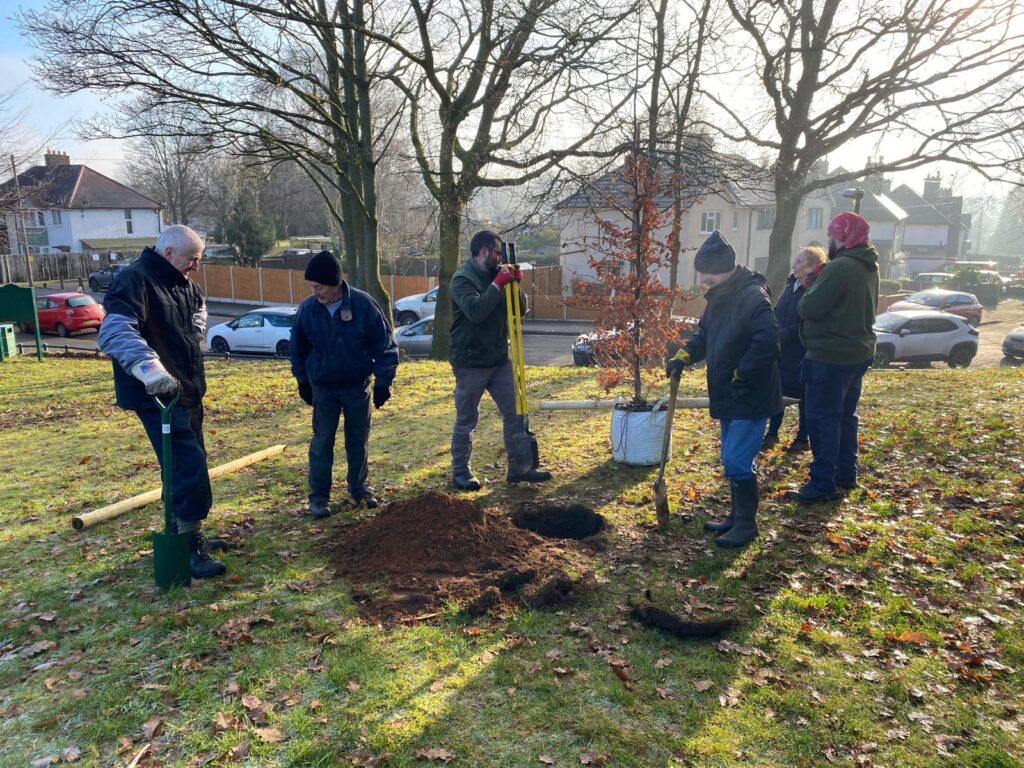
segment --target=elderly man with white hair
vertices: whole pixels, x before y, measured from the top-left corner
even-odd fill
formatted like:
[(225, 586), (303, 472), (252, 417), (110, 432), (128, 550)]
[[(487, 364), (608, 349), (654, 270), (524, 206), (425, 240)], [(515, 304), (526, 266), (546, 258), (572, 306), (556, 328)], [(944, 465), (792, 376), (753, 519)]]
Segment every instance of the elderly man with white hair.
[(174, 466), (172, 476), (173, 512), (179, 533), (190, 533), (190, 562), (193, 579), (210, 578), (225, 573), (226, 565), (210, 556), (210, 547), (223, 548), (223, 541), (206, 539), (200, 529), (213, 504), (202, 428), (203, 416), (202, 398), (206, 390), (204, 363), (200, 343), (204, 335), (207, 316), (203, 292), (188, 276), (197, 269), (205, 245), (199, 235), (186, 226), (172, 225), (159, 234), (155, 248), (148, 248), (113, 280), (103, 302), (107, 314), (100, 328), (98, 345), (113, 360), (114, 384), (117, 405), (138, 414), (158, 459), (162, 460), (161, 414), (152, 396), (172, 394), (180, 388), (180, 396), (172, 415), (171, 432)]

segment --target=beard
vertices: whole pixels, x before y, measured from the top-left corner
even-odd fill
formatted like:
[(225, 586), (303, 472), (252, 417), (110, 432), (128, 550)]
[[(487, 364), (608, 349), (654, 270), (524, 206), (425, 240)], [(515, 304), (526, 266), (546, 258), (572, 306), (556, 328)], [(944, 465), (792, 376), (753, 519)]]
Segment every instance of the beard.
[(830, 239), (828, 249), (828, 260), (833, 260), (836, 254), (840, 249), (838, 242)]

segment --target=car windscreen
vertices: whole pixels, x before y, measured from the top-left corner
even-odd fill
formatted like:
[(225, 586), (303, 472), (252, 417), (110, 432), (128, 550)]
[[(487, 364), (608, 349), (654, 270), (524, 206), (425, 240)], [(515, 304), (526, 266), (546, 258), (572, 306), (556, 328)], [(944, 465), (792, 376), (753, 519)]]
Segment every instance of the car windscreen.
[(904, 300), (907, 302), (932, 307), (941, 306), (945, 298), (943, 294), (935, 294), (927, 292), (919, 292), (910, 295)]
[(93, 305), (97, 303), (91, 296), (78, 296), (67, 299), (66, 303), (68, 307), (83, 307)]
[(905, 320), (901, 317), (894, 314), (886, 313), (876, 317), (873, 327), (875, 331), (890, 333), (895, 333)]

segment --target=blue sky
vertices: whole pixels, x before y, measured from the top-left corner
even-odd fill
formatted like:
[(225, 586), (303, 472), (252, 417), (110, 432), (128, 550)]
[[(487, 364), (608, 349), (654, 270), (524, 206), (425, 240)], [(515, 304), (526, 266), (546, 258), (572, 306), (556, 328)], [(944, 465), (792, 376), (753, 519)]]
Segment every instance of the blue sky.
[(17, 96), (19, 105), (28, 107), (27, 122), (38, 143), (44, 143), (51, 148), (68, 152), (73, 162), (84, 163), (104, 174), (116, 176), (123, 152), (122, 143), (111, 140), (85, 142), (77, 137), (74, 123), (85, 119), (105, 108), (100, 96), (88, 93), (82, 93), (67, 97), (60, 97), (42, 90), (33, 83), (28, 62), (35, 52), (22, 38), (11, 17), (19, 10), (42, 9), (45, 0), (0, 0), (0, 90), (6, 91), (20, 85)]

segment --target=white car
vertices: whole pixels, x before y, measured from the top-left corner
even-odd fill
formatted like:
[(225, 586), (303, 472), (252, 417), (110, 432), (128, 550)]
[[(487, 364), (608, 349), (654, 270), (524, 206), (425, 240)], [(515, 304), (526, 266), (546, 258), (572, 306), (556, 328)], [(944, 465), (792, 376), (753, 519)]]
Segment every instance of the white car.
[(947, 313), (928, 310), (891, 311), (880, 315), (875, 318), (876, 347), (874, 367), (885, 368), (894, 362), (927, 363), (944, 360), (951, 368), (967, 368), (977, 353), (979, 331), (960, 316)]
[(227, 323), (217, 325), (209, 329), (206, 337), (209, 348), (217, 354), (228, 354), (236, 352), (254, 352), (275, 354), (282, 357), (288, 356), (291, 331), (297, 311), (297, 307), (267, 307), (248, 312), (239, 316)]
[(394, 305), (394, 313), (395, 321), (398, 326), (405, 326), (434, 315), (437, 301), (438, 287), (430, 291), (405, 297), (397, 300)]

